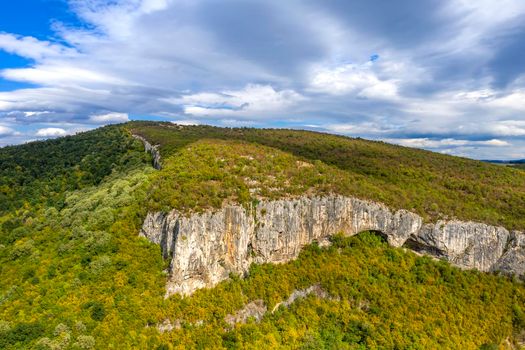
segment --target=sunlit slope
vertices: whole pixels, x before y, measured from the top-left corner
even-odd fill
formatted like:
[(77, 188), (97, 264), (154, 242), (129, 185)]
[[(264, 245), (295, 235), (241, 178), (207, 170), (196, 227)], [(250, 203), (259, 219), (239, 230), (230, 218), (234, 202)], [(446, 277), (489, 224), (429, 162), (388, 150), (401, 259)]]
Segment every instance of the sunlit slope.
[(221, 128), (206, 126), (178, 126), (168, 123), (135, 122), (127, 125), (130, 130), (145, 137), (154, 144), (160, 144), (161, 155), (167, 159), (185, 146), (200, 139), (238, 140), (268, 146), (296, 156), (301, 160), (309, 162), (320, 161), (324, 164), (333, 166), (345, 172), (354, 185), (345, 193), (382, 202), (392, 207), (413, 210), (429, 220), (440, 218), (455, 218), (479, 221), (491, 224), (502, 225), (510, 229), (525, 229), (525, 173), (518, 170), (477, 161), (383, 143), (305, 131), (241, 128)]

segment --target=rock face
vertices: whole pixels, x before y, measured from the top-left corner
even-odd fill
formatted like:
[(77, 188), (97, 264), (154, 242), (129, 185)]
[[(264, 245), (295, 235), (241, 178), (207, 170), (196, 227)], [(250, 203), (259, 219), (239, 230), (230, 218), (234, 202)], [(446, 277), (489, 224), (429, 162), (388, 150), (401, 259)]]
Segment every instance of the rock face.
[(490, 271), (506, 250), (509, 239), (509, 232), (503, 228), (473, 222), (451, 221), (438, 221), (437, 223), (424, 225), (418, 234), (412, 237), (407, 245), (422, 252), (439, 257), (444, 257), (453, 264), (462, 268), (473, 268), (483, 271)]
[(161, 168), (161, 160), (160, 153), (158, 149), (158, 145), (152, 145), (144, 138), (138, 135), (133, 134), (132, 137), (133, 137), (143, 142), (145, 150), (145, 152), (149, 152), (151, 155), (153, 159), (153, 164), (152, 164), (155, 169), (160, 170)]
[(278, 303), (275, 305), (271, 312), (274, 313), (278, 308), (282, 306), (287, 308), (294, 303), (297, 299), (304, 298), (312, 294), (318, 298), (323, 299), (329, 299), (334, 300), (318, 283), (307, 288), (299, 290), (295, 290), (289, 297), (288, 299)]
[(254, 318), (256, 322), (260, 322), (266, 313), (267, 312), (267, 308), (263, 301), (258, 299), (254, 301), (247, 304), (243, 309), (239, 310), (233, 315), (227, 315), (225, 318), (225, 322), (229, 324), (232, 328), (235, 324), (240, 323), (246, 323), (250, 318)]
[(176, 293), (188, 295), (200, 288), (211, 287), (228, 278), (230, 273), (245, 274), (252, 263), (285, 262), (296, 258), (304, 246), (316, 241), (320, 244), (327, 244), (331, 235), (341, 232), (349, 236), (368, 230), (379, 231), (393, 247), (406, 246), (414, 250), (445, 259), (462, 268), (474, 268), (483, 271), (499, 270), (508, 273), (525, 274), (525, 236), (519, 232), (510, 233), (506, 229), (473, 222), (449, 221), (423, 225), (422, 218), (406, 210), (392, 211), (382, 204), (338, 195), (321, 197), (302, 197), (295, 199), (264, 201), (249, 209), (236, 205), (227, 206), (219, 210), (185, 216), (176, 211), (148, 214), (140, 234), (161, 246), (164, 258), (170, 259), (170, 275), (167, 287), (167, 296)]
[[(258, 299), (247, 304), (241, 309), (234, 314), (227, 315), (224, 320), (232, 327), (239, 323), (245, 323), (252, 317), (256, 322), (260, 322), (268, 311), (267, 306), (265, 305), (263, 300)], [(281, 307), (289, 308), (296, 300), (305, 298), (311, 294), (320, 299), (338, 300), (331, 297), (319, 284), (315, 284), (304, 289), (294, 290), (288, 298), (276, 304), (273, 308), (270, 313), (273, 314)]]

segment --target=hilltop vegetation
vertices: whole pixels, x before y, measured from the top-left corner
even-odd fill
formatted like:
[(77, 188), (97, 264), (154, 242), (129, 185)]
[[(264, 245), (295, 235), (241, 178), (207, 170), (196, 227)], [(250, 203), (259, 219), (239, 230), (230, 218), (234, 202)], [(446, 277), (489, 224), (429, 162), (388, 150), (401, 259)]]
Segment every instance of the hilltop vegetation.
[(66, 191), (70, 191), (98, 184), (114, 170), (127, 166), (131, 159), (130, 152), (141, 144), (130, 138), (123, 129), (112, 127), (105, 127), (94, 131), (47, 141), (33, 142), (23, 145), (0, 148), (0, 215), (6, 211), (20, 208), (24, 205), (38, 205), (42, 203), (52, 206), (61, 206)]
[[(252, 266), (247, 279), (235, 277), (210, 290), (200, 290), (190, 297), (164, 299), (166, 277), (159, 247), (137, 236), (147, 211), (176, 208), (187, 212), (217, 207), (228, 201), (246, 204), (265, 198), (271, 199), (303, 194), (335, 192), (383, 201), (390, 205), (422, 211), (443, 195), (465, 203), (438, 202), (439, 207), (429, 211), (428, 219), (456, 214), (523, 228), (520, 203), (524, 186), (509, 190), (523, 181), (523, 172), (380, 143), (298, 131), (183, 127), (153, 123), (131, 123), (108, 127), (66, 138), (1, 149), (0, 187), (5, 200), (0, 213), (0, 349), (82, 349), (289, 348), (312, 349), (433, 348), (492, 349), (522, 340), (525, 327), (525, 290), (522, 284), (505, 277), (456, 269), (445, 263), (389, 247), (373, 233), (364, 233), (352, 238), (335, 237), (331, 248), (307, 247), (298, 260), (285, 264)], [(260, 298), (270, 310), (294, 291), (319, 283), (331, 297), (326, 299), (309, 296), (264, 317), (259, 324), (253, 320), (230, 328), (224, 318)], [(130, 137), (131, 131), (161, 145), (163, 169), (156, 172), (139, 142)], [(479, 194), (466, 194), (465, 190), (442, 185), (456, 181), (468, 183), (470, 178), (481, 189)], [(495, 204), (475, 213), (474, 199), (498, 195)], [(170, 332), (160, 333), (156, 327), (167, 319), (182, 326)]]
[(173, 156), (166, 158), (163, 162), (163, 170), (153, 174), (147, 197), (148, 209), (154, 211), (176, 209), (187, 212), (200, 211), (211, 208), (219, 208), (225, 203), (240, 203), (246, 205), (264, 199), (276, 199), (306, 194), (306, 193), (319, 195), (331, 193), (358, 193), (363, 195), (367, 193), (380, 190), (362, 181), (362, 176), (347, 173), (317, 160), (311, 163), (277, 149), (240, 141), (233, 141), (202, 139), (183, 148)]
[[(189, 144), (202, 139), (216, 139), (247, 142), (274, 148), (298, 157), (299, 161), (313, 163), (317, 161), (338, 171), (349, 185), (340, 189), (342, 194), (351, 195), (382, 202), (393, 208), (413, 210), (428, 220), (435, 220), (439, 218), (457, 218), (504, 226), (509, 229), (525, 229), (525, 173), (519, 170), (472, 160), (378, 142), (304, 131), (269, 129), (231, 128), (221, 128), (206, 126), (178, 126), (168, 123), (134, 122), (129, 126), (134, 132), (145, 137), (153, 143), (161, 145), (161, 153), (166, 161)], [(342, 178), (338, 175), (337, 182)]]

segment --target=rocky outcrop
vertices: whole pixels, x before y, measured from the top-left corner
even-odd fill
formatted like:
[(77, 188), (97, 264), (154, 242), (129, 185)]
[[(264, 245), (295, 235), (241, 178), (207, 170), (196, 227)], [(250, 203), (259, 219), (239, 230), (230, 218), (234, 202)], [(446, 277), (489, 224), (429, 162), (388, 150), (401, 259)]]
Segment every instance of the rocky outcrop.
[(282, 306), (287, 308), (291, 305), (298, 299), (304, 298), (310, 295), (313, 295), (320, 299), (330, 299), (334, 300), (334, 298), (331, 298), (329, 294), (322, 288), (320, 284), (316, 284), (307, 288), (298, 290), (294, 290), (287, 300), (277, 303), (272, 310), (271, 313), (273, 313), (279, 309)]
[(501, 257), (491, 268), (491, 270), (515, 274), (515, 275), (520, 276), (525, 276), (525, 236), (522, 232), (514, 231), (510, 233), (508, 242)]
[(160, 170), (161, 168), (161, 160), (160, 153), (158, 149), (159, 145), (153, 145), (151, 144), (144, 138), (142, 136), (133, 134), (132, 137), (133, 137), (139, 140), (144, 143), (145, 152), (146, 152), (150, 153), (153, 159), (153, 164), (152, 164), (155, 169)]
[(495, 264), (502, 256), (506, 250), (509, 239), (509, 233), (505, 228), (486, 225), (482, 223), (455, 221), (438, 221), (437, 223), (424, 225), (417, 235), (412, 236), (407, 245), (415, 250), (439, 257), (443, 257), (455, 265), (462, 268), (473, 268), (486, 272), (492, 270)]
[(249, 303), (245, 305), (245, 307), (239, 310), (233, 315), (227, 315), (225, 318), (225, 322), (229, 324), (232, 328), (236, 323), (246, 323), (252, 317), (256, 322), (260, 322), (266, 313), (267, 311), (267, 307), (263, 301), (259, 299)]
[[(231, 329), (237, 324), (245, 324), (251, 319), (256, 322), (260, 322), (268, 312), (268, 308), (262, 299), (256, 299), (244, 305), (244, 307), (231, 314), (229, 314), (224, 317), (224, 321), (228, 324), (229, 328), (227, 329)], [(288, 308), (299, 299), (305, 298), (311, 295), (319, 299), (338, 300), (340, 298), (333, 298), (322, 288), (320, 284), (315, 284), (306, 288), (293, 291), (286, 300), (281, 301), (274, 306), (270, 312), (272, 314), (276, 312), (280, 307)], [(178, 318), (172, 321), (168, 318), (155, 326), (160, 333), (170, 332), (174, 330), (179, 330), (185, 326), (189, 326), (193, 327), (197, 326), (201, 326), (205, 324), (204, 320), (199, 320), (195, 322), (191, 322)]]
[[(268, 311), (267, 307), (263, 300), (257, 299), (247, 304), (241, 309), (234, 314), (227, 315), (224, 320), (232, 327), (239, 323), (246, 323), (251, 317), (256, 322), (260, 322)], [(281, 306), (286, 308), (290, 307), (293, 303), (299, 299), (305, 298), (310, 295), (312, 295), (320, 299), (339, 300), (333, 298), (322, 288), (320, 284), (316, 284), (303, 289), (294, 290), (287, 299), (276, 304), (270, 312), (272, 314), (276, 312)]]
[(252, 263), (285, 262), (296, 258), (304, 246), (315, 241), (322, 245), (328, 243), (331, 235), (341, 232), (349, 236), (368, 230), (379, 231), (393, 247), (405, 246), (414, 250), (445, 259), (462, 268), (474, 268), (484, 271), (498, 271), (521, 274), (525, 273), (525, 236), (519, 232), (509, 233), (506, 229), (474, 222), (440, 221), (434, 224), (423, 224), (422, 217), (405, 210), (392, 211), (382, 204), (338, 195), (321, 197), (304, 197), (262, 202), (248, 209), (238, 205), (230, 205), (218, 210), (184, 216), (176, 211), (148, 214), (140, 234), (161, 246), (164, 258), (170, 259), (170, 275), (167, 286), (167, 296), (176, 293), (188, 295), (200, 288), (213, 286), (228, 278), (230, 273), (245, 275)]

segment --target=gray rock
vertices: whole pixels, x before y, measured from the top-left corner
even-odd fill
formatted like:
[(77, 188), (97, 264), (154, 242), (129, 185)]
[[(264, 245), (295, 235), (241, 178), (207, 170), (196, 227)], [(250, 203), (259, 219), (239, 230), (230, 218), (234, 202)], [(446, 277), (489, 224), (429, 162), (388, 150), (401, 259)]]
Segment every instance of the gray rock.
[(491, 267), (491, 270), (497, 272), (501, 272), (505, 274), (514, 274), (521, 277), (525, 276), (525, 236), (522, 232), (512, 231), (510, 234), (508, 243), (504, 252), (500, 259)]
[(225, 318), (225, 322), (229, 324), (232, 328), (235, 324), (240, 323), (245, 324), (250, 318), (254, 318), (256, 322), (260, 322), (266, 313), (267, 312), (267, 308), (263, 300), (258, 299), (249, 303), (232, 315), (227, 315)]
[(386, 237), (389, 244), (395, 247), (406, 246), (414, 250), (445, 259), (462, 268), (474, 268), (483, 271), (498, 271), (521, 274), (525, 273), (525, 236), (520, 232), (509, 233), (506, 229), (474, 222), (444, 221), (424, 225), (420, 216), (405, 210), (392, 211), (382, 204), (338, 195), (320, 197), (303, 197), (262, 202), (248, 209), (238, 205), (229, 205), (219, 210), (185, 216), (174, 210), (168, 213), (149, 213), (140, 234), (160, 246), (164, 257), (170, 260), (169, 276), (166, 296), (176, 293), (188, 295), (200, 288), (211, 287), (228, 278), (231, 273), (245, 275), (252, 263), (282, 263), (296, 258), (303, 247), (315, 241), (326, 245), (332, 235), (341, 232), (348, 237), (364, 231), (377, 231)]
[[(246, 323), (250, 318), (254, 318), (255, 322), (260, 322), (268, 311), (266, 305), (263, 300), (258, 299), (247, 304), (241, 309), (234, 314), (230, 314), (225, 317), (225, 322), (229, 324), (232, 328), (236, 323)], [(271, 311), (272, 314), (276, 312), (281, 306), (287, 308), (291, 306), (296, 300), (312, 295), (321, 299), (338, 300), (331, 297), (319, 284), (315, 284), (304, 289), (294, 290), (287, 299), (277, 303)]]
[(153, 159), (153, 167), (158, 170), (162, 169), (161, 168), (161, 158), (160, 153), (158, 149), (159, 145), (153, 145), (149, 143), (146, 139), (138, 135), (132, 134), (132, 138), (133, 137), (143, 142), (145, 150), (145, 152), (149, 152), (151, 155)]
[(307, 288), (298, 290), (294, 290), (287, 300), (277, 303), (272, 310), (271, 313), (273, 313), (278, 310), (282, 306), (286, 308), (293, 304), (297, 299), (304, 298), (312, 294), (320, 299), (329, 299), (336, 300), (330, 296), (318, 283)]
[(169, 319), (165, 319), (164, 321), (156, 326), (159, 332), (162, 333), (170, 332), (175, 329), (181, 329), (181, 321), (178, 319), (176, 320), (172, 323)]
[(444, 257), (453, 264), (462, 268), (474, 268), (485, 272), (490, 271), (495, 262), (503, 255), (509, 239), (509, 233), (505, 228), (486, 225), (481, 223), (470, 222), (454, 221), (439, 221), (434, 224), (428, 224), (424, 225), (418, 234), (412, 237), (413, 241), (420, 246), (422, 252), (439, 257)]

